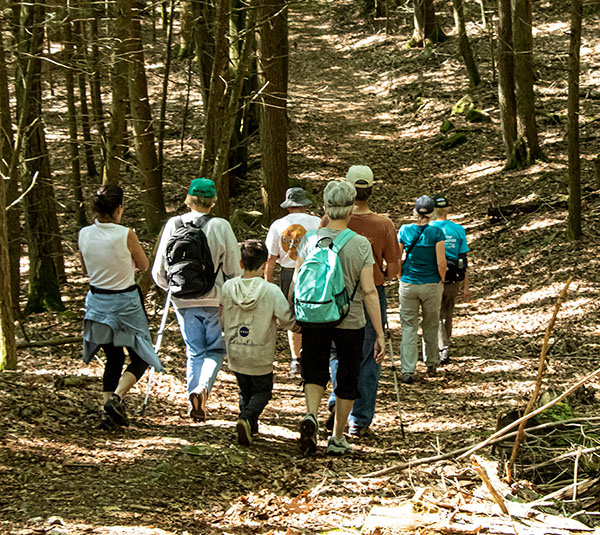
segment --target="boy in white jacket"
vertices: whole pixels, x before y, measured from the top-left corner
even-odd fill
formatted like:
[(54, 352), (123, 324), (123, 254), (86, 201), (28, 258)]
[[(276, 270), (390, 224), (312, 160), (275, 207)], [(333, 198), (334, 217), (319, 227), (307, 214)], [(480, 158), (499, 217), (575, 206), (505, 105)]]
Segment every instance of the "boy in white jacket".
[(252, 436), (258, 433), (258, 418), (272, 397), (276, 334), (276, 319), (282, 329), (292, 330), (296, 327), (294, 317), (287, 300), (277, 285), (264, 280), (263, 276), (268, 254), (265, 244), (259, 240), (245, 240), (241, 246), (241, 264), (244, 271), (243, 275), (229, 280), (223, 284), (221, 301), (220, 318), (226, 342), (229, 368), (235, 373), (239, 388), (240, 415), (236, 425), (238, 443), (249, 446), (252, 442)]

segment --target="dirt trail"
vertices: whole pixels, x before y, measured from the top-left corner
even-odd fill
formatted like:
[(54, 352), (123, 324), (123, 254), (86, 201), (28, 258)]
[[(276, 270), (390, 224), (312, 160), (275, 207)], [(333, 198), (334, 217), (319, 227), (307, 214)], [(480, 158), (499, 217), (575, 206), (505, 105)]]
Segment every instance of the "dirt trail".
[[(419, 194), (450, 190), (459, 208), (456, 218), (468, 228), (474, 277), (472, 302), (458, 306), (451, 363), (435, 378), (424, 378), (421, 362), (417, 384), (401, 387), (400, 395), (407, 436), (402, 441), (389, 360), (384, 365), (372, 437), (355, 442), (356, 455), (339, 460), (324, 457), (325, 434), (317, 458), (298, 457), (295, 440), (304, 405), (298, 380), (288, 374), (288, 350), (284, 335), (280, 336), (274, 398), (262, 418), (261, 436), (251, 449), (236, 445), (233, 430), (237, 412), (235, 378), (224, 368), (209, 401), (209, 422), (192, 425), (185, 416), (185, 355), (175, 320), (171, 319), (162, 348), (168, 375), (159, 379), (145, 415), (134, 417), (132, 427), (115, 434), (93, 429), (98, 419), (100, 363), (81, 366), (76, 348), (55, 348), (21, 353), (18, 372), (0, 374), (0, 393), (4, 408), (0, 421), (0, 532), (26, 535), (48, 526), (48, 516), (59, 515), (56, 534), (184, 533), (215, 534), (285, 533), (288, 527), (304, 527), (309, 534), (341, 526), (360, 526), (373, 502), (393, 503), (413, 493), (413, 487), (432, 480), (420, 470), (370, 485), (339, 481), (414, 457), (425, 457), (478, 441), (492, 430), (498, 411), (519, 404), (531, 387), (543, 330), (567, 267), (576, 270), (578, 295), (567, 303), (557, 329), (549, 381), (558, 388), (590, 368), (599, 329), (597, 254), (596, 229), (559, 266), (550, 260), (566, 247), (557, 230), (564, 229), (565, 211), (547, 211), (495, 224), (484, 217), (487, 206), (495, 198), (518, 198), (547, 174), (557, 173), (558, 162), (520, 174), (503, 174), (497, 123), (466, 127), (471, 143), (446, 153), (434, 142), (442, 119), (469, 87), (451, 42), (430, 53), (404, 48), (408, 27), (388, 38), (357, 22), (350, 3), (293, 3), (290, 24), (290, 174), (310, 188), (317, 207), (325, 180), (342, 177), (350, 164), (369, 164), (377, 177), (373, 209), (390, 215), (397, 225), (409, 220), (411, 204)], [(395, 284), (388, 287), (390, 321), (398, 360), (400, 328)], [(477, 94), (496, 122), (494, 88), (486, 86)], [(141, 405), (145, 380), (130, 395), (131, 410)], [(156, 328), (163, 297), (155, 296), (150, 314)], [(80, 307), (85, 285), (80, 280), (74, 307)], [(42, 319), (32, 319), (31, 328), (47, 328)], [(548, 234), (544, 221), (550, 220), (557, 234)], [(545, 181), (543, 193), (555, 193), (551, 182)], [(327, 415), (323, 404), (320, 421)], [(587, 208), (597, 214), (597, 204)]]

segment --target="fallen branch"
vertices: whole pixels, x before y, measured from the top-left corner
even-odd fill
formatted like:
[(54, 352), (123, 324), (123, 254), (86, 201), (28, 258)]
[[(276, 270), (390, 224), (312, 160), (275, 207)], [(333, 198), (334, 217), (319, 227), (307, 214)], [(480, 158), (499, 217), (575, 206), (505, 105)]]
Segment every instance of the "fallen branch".
[(69, 336), (71, 337), (56, 338), (45, 340), (22, 342), (17, 343), (17, 349), (20, 349), (36, 347), (46, 347), (77, 343), (81, 344), (83, 340), (81, 336)]
[(475, 454), (470, 458), (474, 468), (491, 494), (494, 500), (498, 505), (503, 513), (508, 515), (509, 513), (503, 498), (493, 485), (489, 477), (485, 468), (480, 460)]
[(578, 483), (574, 483), (560, 489), (529, 504), (531, 507), (553, 500), (562, 500), (570, 495), (572, 497), (576, 493), (582, 493), (600, 482), (600, 477), (595, 479), (587, 479)]
[[(569, 287), (572, 281), (572, 277), (570, 275), (557, 299), (551, 319), (545, 331), (545, 335), (542, 348), (539, 359), (538, 368), (535, 386), (523, 415), (524, 417), (530, 413), (534, 406), (540, 391), (541, 387), (547, 352), (548, 350), (550, 337), (552, 333), (558, 313), (567, 293)], [(523, 421), (519, 426), (513, 447), (510, 459), (507, 466), (507, 478), (509, 483), (511, 482), (512, 474), (518, 451), (519, 446), (522, 442), (526, 421)]]
[(538, 469), (561, 461), (577, 455), (579, 454), (584, 455), (592, 453), (600, 452), (600, 446), (598, 447), (593, 447), (575, 451), (567, 452), (558, 456), (540, 463), (522, 468), (523, 472), (528, 472), (538, 470)]

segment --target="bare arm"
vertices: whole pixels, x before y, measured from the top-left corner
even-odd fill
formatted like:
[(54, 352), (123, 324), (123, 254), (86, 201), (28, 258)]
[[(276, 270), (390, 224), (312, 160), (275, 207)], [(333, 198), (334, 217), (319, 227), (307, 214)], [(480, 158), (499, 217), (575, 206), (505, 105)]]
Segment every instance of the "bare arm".
[(399, 259), (398, 261), (392, 262), (387, 263), (385, 274), (385, 280), (392, 280), (399, 276), (400, 271), (401, 267), (401, 262)]
[(445, 241), (441, 241), (437, 243), (435, 248), (438, 270), (442, 282), (444, 282), (447, 269), (447, 266), (445, 254)]
[(86, 275), (87, 275), (87, 270), (83, 256), (81, 252), (82, 251), (79, 251), (79, 255), (81, 263), (83, 273)]
[(141, 245), (137, 236), (134, 231), (130, 229), (127, 236), (127, 246), (131, 254), (136, 268), (142, 271), (147, 271), (149, 267), (149, 262), (147, 257)]
[(374, 353), (374, 357), (377, 363), (381, 363), (385, 355), (385, 342), (378, 293), (374, 283), (373, 270), (373, 266), (362, 268), (360, 275), (360, 283), (363, 294), (366, 309), (376, 334), (376, 339)]
[(463, 301), (468, 302), (470, 298), (469, 279), (469, 270), (468, 268), (465, 272), (465, 277), (463, 281), (463, 289), (462, 287), (463, 293)]
[(405, 249), (403, 243), (400, 242), (399, 245), (400, 253), (400, 257), (398, 273), (398, 277), (401, 277), (402, 273), (402, 269), (404, 258), (405, 253)]
[(269, 255), (268, 259), (267, 260), (265, 268), (264, 277), (267, 282), (273, 282), (273, 277), (276, 261), (278, 257), (275, 255)]

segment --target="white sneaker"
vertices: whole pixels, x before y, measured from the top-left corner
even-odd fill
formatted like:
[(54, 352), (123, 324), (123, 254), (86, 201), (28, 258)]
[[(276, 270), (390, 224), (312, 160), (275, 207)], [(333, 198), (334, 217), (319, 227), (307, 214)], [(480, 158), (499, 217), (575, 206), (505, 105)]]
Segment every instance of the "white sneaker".
[(353, 447), (349, 444), (344, 436), (338, 439), (333, 436), (331, 436), (328, 441), (327, 452), (326, 450), (327, 455), (337, 456), (341, 456), (347, 454), (351, 454), (353, 451)]

